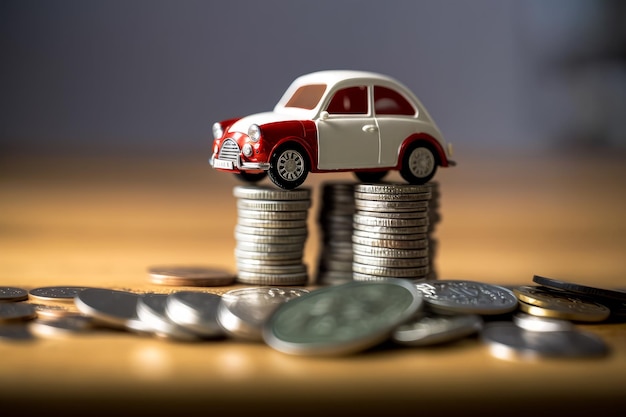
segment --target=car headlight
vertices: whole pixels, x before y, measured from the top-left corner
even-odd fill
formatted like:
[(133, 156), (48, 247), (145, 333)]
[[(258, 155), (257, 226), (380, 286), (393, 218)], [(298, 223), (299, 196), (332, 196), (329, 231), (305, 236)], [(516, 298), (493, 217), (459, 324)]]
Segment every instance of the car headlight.
[(253, 124), (249, 127), (248, 131), (248, 135), (251, 141), (256, 142), (258, 142), (261, 136), (261, 131), (259, 126), (255, 124)]
[(213, 124), (212, 129), (213, 135), (215, 139), (221, 138), (223, 135), (223, 129), (220, 123), (218, 122), (217, 122)]
[(242, 149), (242, 153), (247, 157), (250, 157), (253, 153), (253, 149), (251, 144), (250, 143), (246, 143), (243, 147)]

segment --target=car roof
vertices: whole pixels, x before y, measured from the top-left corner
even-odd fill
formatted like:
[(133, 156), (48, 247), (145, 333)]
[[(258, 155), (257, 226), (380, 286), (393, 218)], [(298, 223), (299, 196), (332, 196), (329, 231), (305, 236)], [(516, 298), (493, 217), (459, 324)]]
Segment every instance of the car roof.
[(349, 80), (356, 81), (384, 81), (399, 85), (405, 88), (401, 83), (391, 77), (381, 74), (373, 72), (352, 70), (323, 70), (303, 75), (294, 80), (294, 83), (302, 84), (321, 83), (325, 83), (329, 85), (334, 85), (340, 82)]

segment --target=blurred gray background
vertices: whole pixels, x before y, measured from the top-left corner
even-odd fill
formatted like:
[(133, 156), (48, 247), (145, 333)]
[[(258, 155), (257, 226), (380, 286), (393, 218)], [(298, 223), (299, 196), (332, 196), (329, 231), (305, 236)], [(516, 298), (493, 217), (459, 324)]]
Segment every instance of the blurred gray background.
[(320, 0), (313, 2), (279, 0), (179, 1), (151, 0), (69, 1), (1, 0), (0, 5), (0, 153), (5, 157), (27, 153), (62, 154), (94, 154), (191, 155), (210, 156), (211, 124), (217, 120), (271, 109), (289, 83), (299, 75), (321, 69), (360, 69), (386, 73), (405, 83), (419, 96), (461, 159), (459, 152), (576, 150), (615, 153), (626, 149), (626, 2), (615, 0), (483, 0), (384, 1)]

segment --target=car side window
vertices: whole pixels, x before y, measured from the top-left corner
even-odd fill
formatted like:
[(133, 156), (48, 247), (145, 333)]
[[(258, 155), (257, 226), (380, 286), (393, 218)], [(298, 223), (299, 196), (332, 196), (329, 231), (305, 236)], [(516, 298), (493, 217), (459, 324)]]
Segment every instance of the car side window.
[(374, 109), (376, 115), (408, 115), (413, 116), (416, 112), (412, 105), (399, 93), (389, 88), (380, 86), (374, 86)]
[(328, 114), (368, 114), (368, 109), (367, 86), (358, 86), (356, 87), (351, 87), (338, 90), (334, 95), (327, 107)]

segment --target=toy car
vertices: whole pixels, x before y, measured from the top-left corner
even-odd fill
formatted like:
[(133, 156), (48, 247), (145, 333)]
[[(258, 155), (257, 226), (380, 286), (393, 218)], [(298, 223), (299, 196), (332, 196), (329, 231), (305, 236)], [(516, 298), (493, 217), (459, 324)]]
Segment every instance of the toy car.
[(238, 174), (242, 180), (256, 182), (268, 175), (272, 182), (282, 189), (294, 189), (303, 183), (309, 173), (352, 171), (360, 181), (378, 182), (391, 170), (398, 170), (406, 181), (413, 184), (423, 184), (434, 176), (438, 166), (444, 167), (453, 166), (451, 144), (447, 143), (424, 107), (415, 95), (399, 82), (387, 76), (370, 72), (343, 70), (331, 70), (315, 72), (298, 77), (289, 87), (272, 111), (217, 122), (213, 126), (213, 152), (209, 160), (210, 165), (217, 170)]

